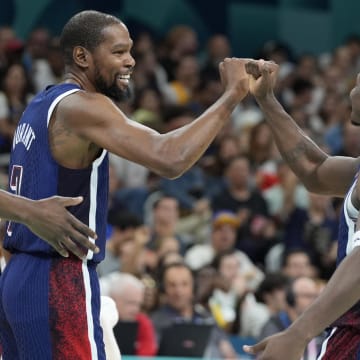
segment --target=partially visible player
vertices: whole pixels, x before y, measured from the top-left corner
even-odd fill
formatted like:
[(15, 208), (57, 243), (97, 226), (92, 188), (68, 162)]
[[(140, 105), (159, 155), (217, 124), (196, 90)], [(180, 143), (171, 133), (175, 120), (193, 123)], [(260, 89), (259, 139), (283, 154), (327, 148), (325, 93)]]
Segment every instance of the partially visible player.
[[(360, 158), (340, 157), (328, 156), (301, 130), (276, 99), (273, 90), (275, 85), (278, 66), (273, 63), (261, 61), (251, 61), (246, 65), (247, 71), (250, 75), (250, 91), (254, 96), (266, 118), (282, 156), (291, 168), (307, 188), (311, 192), (345, 198), (340, 220), (338, 252), (338, 267), (322, 293), (304, 313), (285, 331), (270, 337), (251, 347), (245, 345), (244, 350), (252, 354), (262, 352), (258, 359), (296, 360), (300, 359), (308, 342), (323, 331), (327, 327), (331, 325), (328, 338), (324, 341), (319, 359), (324, 360), (339, 360), (360, 359), (360, 273), (359, 269), (360, 259), (360, 219), (359, 215), (360, 203), (360, 183), (358, 179), (360, 162)], [(350, 93), (352, 108), (351, 120), (354, 125), (360, 125), (360, 73), (357, 78), (356, 86)]]
[(83, 196), (85, 201), (71, 209), (72, 214), (96, 231), (98, 238), (96, 242), (101, 251), (96, 254), (84, 248), (84, 261), (74, 257), (64, 258), (20, 224), (8, 224), (4, 247), (13, 253), (0, 282), (0, 339), (4, 353), (4, 360), (27, 359), (49, 359), (104, 360), (105, 356), (102, 330), (99, 321), (100, 297), (96, 266), (104, 258), (106, 221), (108, 201), (108, 151), (147, 167), (161, 176), (173, 178), (181, 175), (197, 161), (229, 118), (236, 105), (247, 95), (249, 82), (244, 59), (226, 59), (220, 65), (220, 74), (224, 89), (222, 96), (203, 114), (188, 125), (165, 134), (160, 134), (127, 118), (114, 103), (128, 94), (129, 83), (135, 62), (130, 53), (133, 42), (125, 25), (117, 17), (94, 11), (84, 11), (73, 16), (64, 27), (61, 40), (66, 66), (65, 82), (48, 88), (38, 94), (26, 109), (16, 130), (10, 164), (10, 188), (27, 197), (36, 199), (57, 194), (64, 196)]

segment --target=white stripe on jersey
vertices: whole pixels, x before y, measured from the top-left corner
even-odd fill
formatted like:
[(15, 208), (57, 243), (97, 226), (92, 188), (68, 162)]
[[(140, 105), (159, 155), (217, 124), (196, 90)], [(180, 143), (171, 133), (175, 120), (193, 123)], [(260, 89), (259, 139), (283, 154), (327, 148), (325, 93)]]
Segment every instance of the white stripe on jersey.
[[(93, 252), (89, 248), (87, 255), (82, 264), (84, 281), (85, 286), (86, 306), (87, 317), (88, 331), (88, 335), (91, 348), (92, 360), (97, 360), (98, 356), (96, 343), (94, 335), (94, 331), (92, 311), (91, 300), (91, 291), (90, 278), (87, 265), (87, 260), (93, 259)], [(107, 152), (105, 149), (104, 149), (101, 155), (93, 162), (92, 166), (92, 170), (90, 180), (90, 197), (89, 220), (89, 227), (96, 232), (96, 218), (97, 200), (98, 178), (98, 169), (104, 158)], [(94, 242), (95, 240), (89, 237), (90, 242)]]
[(351, 201), (351, 196), (355, 188), (356, 182), (357, 181), (355, 181), (348, 192), (348, 193), (344, 201), (344, 212), (346, 223), (348, 227), (347, 242), (346, 251), (346, 255), (347, 255), (356, 247), (360, 245), (359, 243), (354, 244), (353, 239), (353, 235), (355, 232), (356, 223), (359, 211), (355, 208)]
[(47, 122), (47, 126), (49, 126), (49, 123), (53, 112), (58, 103), (65, 97), (73, 93), (82, 90), (80, 89), (72, 89), (68, 91), (63, 93), (56, 98), (55, 99), (50, 106), (48, 111)]
[(317, 359), (317, 360), (321, 360), (325, 354), (326, 352), (327, 344), (329, 340), (333, 335), (337, 329), (336, 327), (334, 328), (333, 328), (329, 335), (323, 342), (321, 349), (321, 351), (318, 358)]
[[(89, 226), (92, 230), (96, 232), (96, 218), (97, 200), (98, 178), (98, 169), (104, 158), (107, 152), (108, 151), (104, 149), (99, 157), (93, 162), (92, 166), (92, 170), (90, 180), (90, 197), (89, 220)], [(87, 253), (87, 259), (89, 260), (93, 258), (93, 252), (89, 249)], [(89, 237), (89, 240), (94, 243), (96, 241)]]

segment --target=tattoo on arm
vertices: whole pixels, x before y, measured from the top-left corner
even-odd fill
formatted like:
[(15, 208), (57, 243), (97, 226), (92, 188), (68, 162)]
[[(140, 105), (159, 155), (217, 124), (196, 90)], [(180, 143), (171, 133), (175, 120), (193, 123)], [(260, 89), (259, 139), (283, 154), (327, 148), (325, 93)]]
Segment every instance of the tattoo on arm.
[(54, 147), (60, 146), (67, 142), (69, 137), (72, 135), (72, 131), (61, 122), (59, 121), (58, 123), (53, 125), (53, 127), (50, 132), (50, 144), (51, 148), (56, 148)]
[(315, 144), (309, 139), (304, 140), (299, 142), (291, 149), (286, 152), (283, 152), (283, 156), (285, 161), (290, 165), (302, 160), (307, 160), (314, 164), (319, 164), (326, 160), (326, 154)]
[(290, 164), (294, 163), (306, 153), (307, 149), (307, 144), (304, 142), (299, 142), (296, 146), (287, 152), (283, 154), (285, 161)]

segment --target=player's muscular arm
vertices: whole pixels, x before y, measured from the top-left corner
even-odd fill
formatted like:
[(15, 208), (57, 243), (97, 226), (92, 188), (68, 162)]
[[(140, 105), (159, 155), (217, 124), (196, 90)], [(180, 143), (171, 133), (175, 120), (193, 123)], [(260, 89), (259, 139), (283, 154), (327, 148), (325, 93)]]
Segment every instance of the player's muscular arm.
[(180, 175), (196, 162), (225, 123), (238, 102), (238, 97), (229, 92), (224, 95), (202, 115), (190, 124), (166, 134), (161, 134), (126, 118), (124, 114), (107, 98), (101, 95), (79, 92), (63, 99), (57, 109), (57, 119), (66, 124), (79, 137), (120, 156), (148, 167), (160, 175), (172, 178)]
[(330, 157), (325, 153), (299, 128), (295, 122), (276, 99), (273, 90), (276, 78), (277, 69), (275, 64), (260, 62), (250, 62), (247, 66), (247, 70), (250, 75), (250, 91), (255, 97), (268, 122), (273, 134), (278, 148), (281, 154), (288, 164), (308, 189), (309, 191), (319, 193), (337, 196), (344, 196), (355, 175), (359, 162), (355, 159)]
[(295, 173), (309, 190), (313, 192), (336, 196), (344, 196), (353, 180), (359, 164), (359, 160), (354, 158), (334, 157), (330, 157), (325, 153), (300, 129), (289, 115), (284, 110), (274, 97), (258, 101), (258, 102), (268, 121), (273, 133), (278, 148), (284, 159)]

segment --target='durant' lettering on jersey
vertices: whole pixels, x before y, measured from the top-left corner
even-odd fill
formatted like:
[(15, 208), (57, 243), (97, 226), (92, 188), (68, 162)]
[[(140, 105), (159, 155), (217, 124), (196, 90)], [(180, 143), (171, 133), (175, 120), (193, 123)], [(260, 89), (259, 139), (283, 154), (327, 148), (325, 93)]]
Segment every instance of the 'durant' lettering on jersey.
[(35, 138), (35, 133), (31, 126), (27, 123), (22, 123), (24, 124), (21, 124), (17, 127), (13, 141), (13, 150), (18, 143), (23, 143), (27, 151), (28, 150), (29, 150), (32, 143)]

